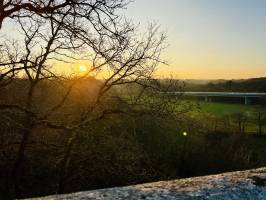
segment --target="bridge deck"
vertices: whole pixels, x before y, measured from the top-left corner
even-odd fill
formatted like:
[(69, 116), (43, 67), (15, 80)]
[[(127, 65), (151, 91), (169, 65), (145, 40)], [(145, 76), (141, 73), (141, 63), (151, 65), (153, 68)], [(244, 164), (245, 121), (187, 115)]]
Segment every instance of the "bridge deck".
[(232, 92), (172, 92), (175, 94), (182, 94), (188, 96), (194, 96), (211, 97), (244, 97), (250, 97), (257, 98), (266, 97), (266, 93), (250, 93)]

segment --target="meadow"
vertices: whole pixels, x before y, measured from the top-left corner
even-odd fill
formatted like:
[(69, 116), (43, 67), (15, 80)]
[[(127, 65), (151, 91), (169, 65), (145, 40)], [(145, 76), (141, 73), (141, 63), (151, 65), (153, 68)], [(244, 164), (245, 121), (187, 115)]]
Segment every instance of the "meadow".
[(266, 109), (261, 106), (256, 105), (252, 105), (234, 104), (227, 103), (213, 102), (200, 102), (200, 106), (203, 113), (204, 112), (210, 113), (216, 116), (221, 117), (227, 115), (233, 114), (241, 112), (246, 113), (251, 113), (256, 112), (257, 109), (262, 109), (260, 108)]
[(266, 125), (265, 120), (266, 107), (262, 105), (248, 105), (233, 103), (213, 102), (195, 101), (194, 99), (193, 103), (197, 105), (197, 109), (194, 109), (188, 113), (192, 118), (200, 120), (205, 117), (208, 121), (211, 126), (214, 126), (215, 131), (219, 130), (223, 131), (227, 129), (231, 130), (231, 132), (240, 132), (244, 131), (246, 133), (252, 134), (256, 134), (265, 132)]

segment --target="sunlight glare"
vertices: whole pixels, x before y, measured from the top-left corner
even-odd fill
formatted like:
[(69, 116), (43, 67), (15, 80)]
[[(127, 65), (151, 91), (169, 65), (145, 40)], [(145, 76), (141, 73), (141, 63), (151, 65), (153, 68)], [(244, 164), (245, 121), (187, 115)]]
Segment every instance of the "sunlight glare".
[(79, 70), (82, 72), (86, 72), (87, 71), (87, 67), (83, 65), (81, 65), (80, 67), (79, 65)]

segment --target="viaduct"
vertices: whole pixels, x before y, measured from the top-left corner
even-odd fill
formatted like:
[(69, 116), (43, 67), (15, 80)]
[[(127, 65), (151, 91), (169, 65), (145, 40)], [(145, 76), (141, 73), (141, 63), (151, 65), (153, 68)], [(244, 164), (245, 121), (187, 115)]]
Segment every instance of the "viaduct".
[(232, 92), (172, 92), (175, 94), (182, 94), (185, 96), (203, 97), (206, 102), (211, 101), (212, 96), (213, 97), (217, 97), (234, 98), (239, 98), (244, 99), (244, 102), (246, 105), (251, 104), (252, 99), (255, 99), (266, 98), (266, 93), (250, 93)]

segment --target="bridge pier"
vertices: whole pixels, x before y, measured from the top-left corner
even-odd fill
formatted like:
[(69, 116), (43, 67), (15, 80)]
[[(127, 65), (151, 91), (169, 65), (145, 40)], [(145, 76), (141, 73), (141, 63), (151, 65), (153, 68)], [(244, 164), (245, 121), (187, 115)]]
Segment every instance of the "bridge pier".
[[(217, 97), (228, 97), (232, 98), (235, 97), (239, 99), (240, 99), (240, 102), (246, 104), (244, 105), (248, 105), (252, 103), (256, 103), (258, 98), (266, 98), (266, 93), (261, 93), (255, 92), (251, 93), (237, 92), (173, 92), (171, 93), (180, 95), (179, 94), (187, 96), (193, 96), (198, 97), (202, 100), (206, 102), (211, 102), (212, 100), (218, 101), (219, 99), (217, 100)], [(253, 100), (255, 99), (256, 101)]]
[(251, 103), (250, 97), (249, 99), (246, 95), (244, 98), (245, 98), (245, 105), (250, 105)]
[(204, 96), (205, 103), (206, 102), (211, 102), (212, 100), (210, 96)]

